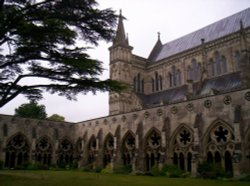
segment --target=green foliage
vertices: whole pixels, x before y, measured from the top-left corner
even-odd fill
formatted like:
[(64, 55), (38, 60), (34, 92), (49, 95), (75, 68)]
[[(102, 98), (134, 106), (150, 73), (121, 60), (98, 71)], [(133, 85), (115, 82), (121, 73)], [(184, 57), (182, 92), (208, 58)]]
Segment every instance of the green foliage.
[(215, 164), (204, 162), (203, 163), (199, 165), (197, 170), (201, 177), (205, 178), (210, 179), (225, 178), (232, 177), (232, 174), (230, 173), (226, 173), (223, 168), (222, 168), (220, 164)]
[(128, 174), (132, 172), (132, 165), (115, 165), (113, 171), (114, 173), (119, 174)]
[(44, 105), (37, 105), (39, 104), (35, 101), (31, 101), (30, 103), (23, 104), (17, 108), (15, 110), (15, 116), (28, 118), (39, 119), (45, 119), (47, 117), (46, 108)]
[(212, 180), (202, 179), (184, 178), (186, 179), (180, 178), (177, 179), (162, 177), (137, 176), (114, 174), (100, 174), (78, 171), (14, 171), (0, 171), (0, 185), (7, 186), (35, 186), (33, 185), (40, 186), (84, 186), (82, 185), (91, 186), (155, 186), (153, 185), (160, 186), (219, 186), (249, 186), (249, 182), (240, 181), (234, 180), (235, 181)]
[(181, 178), (186, 177), (190, 174), (186, 173), (177, 167), (178, 166), (172, 165), (164, 165), (161, 170), (157, 167), (159, 166), (154, 166), (151, 171), (151, 174), (154, 176), (165, 176), (173, 178)]
[(114, 173), (113, 172), (113, 168), (112, 170), (111, 164), (108, 164), (106, 167), (101, 170), (101, 173), (108, 174)]
[(65, 121), (65, 118), (64, 117), (57, 114), (54, 114), (52, 115), (46, 119), (53, 121)]
[(5, 0), (0, 2), (0, 104), (0, 108), (21, 94), (31, 100), (37, 100), (42, 99), (44, 91), (48, 92), (52, 94), (56, 93), (71, 100), (75, 100), (77, 94), (82, 93), (101, 91), (121, 91), (125, 86), (115, 81), (109, 80), (102, 80), (98, 77), (103, 73), (102, 63), (98, 60), (92, 59), (87, 53), (87, 49), (97, 45), (100, 40), (111, 41), (114, 35), (114, 27), (116, 24), (117, 17), (112, 9), (98, 9), (98, 3), (94, 0), (62, 0), (58, 1), (46, 0), (28, 0), (24, 1), (16, 0), (9, 1)]
[(0, 169), (1, 171), (4, 167), (4, 162), (0, 160)]
[(240, 177), (240, 181), (243, 181), (250, 182), (250, 174), (246, 174), (248, 175), (244, 175), (241, 179)]

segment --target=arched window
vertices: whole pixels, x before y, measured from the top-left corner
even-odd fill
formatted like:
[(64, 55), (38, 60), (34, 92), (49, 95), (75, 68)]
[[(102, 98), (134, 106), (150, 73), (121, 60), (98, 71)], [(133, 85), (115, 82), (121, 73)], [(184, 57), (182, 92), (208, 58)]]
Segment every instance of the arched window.
[(215, 62), (216, 74), (215, 73), (216, 76), (221, 75), (222, 72), (221, 65), (222, 67), (221, 62), (221, 58), (219, 52), (216, 51), (214, 55)]
[(145, 79), (141, 80), (141, 92), (144, 93), (144, 80)]
[(235, 64), (236, 70), (240, 70), (240, 52), (238, 51), (236, 51), (234, 56), (235, 60)]
[(181, 85), (181, 71), (178, 69), (176, 73), (176, 83), (177, 85)]
[(208, 71), (208, 75), (209, 77), (213, 77), (215, 74), (215, 70), (214, 65), (215, 67), (213, 59), (210, 59), (207, 66)]
[(187, 71), (187, 80), (193, 80), (192, 74), (192, 70), (190, 66), (188, 66)]
[(152, 77), (151, 81), (152, 87), (152, 92), (156, 91), (155, 90), (155, 81)]
[(198, 65), (198, 80), (200, 80), (202, 76), (202, 66), (200, 62)]
[(136, 91), (137, 85), (137, 81), (135, 76), (133, 79), (133, 86), (135, 93)]
[(140, 73), (138, 73), (137, 76), (137, 92), (140, 92), (141, 90), (141, 80)]
[(192, 59), (192, 64), (193, 74), (193, 78), (192, 78), (195, 82), (198, 78), (198, 70), (197, 61), (194, 59)]
[(163, 88), (163, 81), (162, 76), (159, 76), (159, 90), (162, 90)]
[(144, 80), (141, 80), (141, 76), (139, 72), (133, 79), (133, 87), (135, 92), (144, 93)]
[(169, 79), (169, 87), (172, 87), (173, 85), (172, 81), (173, 83), (173, 76), (170, 72), (168, 75)]
[(159, 91), (159, 79), (158, 72), (155, 72), (155, 90), (158, 91)]
[(174, 66), (172, 66), (172, 72), (173, 76), (172, 80), (173, 82), (172, 81), (173, 86), (176, 86), (176, 67)]
[(227, 61), (225, 56), (221, 56), (221, 68), (222, 74), (228, 73), (227, 72)]

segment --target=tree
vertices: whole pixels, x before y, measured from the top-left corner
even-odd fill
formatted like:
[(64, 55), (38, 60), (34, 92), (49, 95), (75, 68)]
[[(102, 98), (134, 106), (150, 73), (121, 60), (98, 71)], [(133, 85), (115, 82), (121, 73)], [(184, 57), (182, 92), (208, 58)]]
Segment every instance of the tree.
[(19, 95), (22, 94), (30, 100), (38, 100), (43, 98), (42, 93), (46, 91), (53, 94), (56, 93), (71, 100), (75, 100), (77, 94), (82, 93), (101, 91), (120, 91), (126, 87), (122, 83), (108, 79), (103, 81), (99, 77), (103, 70), (102, 66), (102, 62), (91, 58), (86, 52), (91, 47), (97, 45), (99, 40), (103, 40), (110, 41), (114, 35), (114, 29), (117, 17), (112, 9), (105, 9), (101, 10), (97, 8), (98, 4), (95, 0), (1, 0), (0, 5), (0, 108)]
[(28, 118), (39, 119), (46, 119), (47, 115), (46, 111), (46, 107), (43, 105), (37, 105), (39, 104), (35, 101), (30, 101), (30, 103), (23, 104), (17, 108), (15, 110), (15, 116)]
[(65, 118), (64, 117), (57, 114), (54, 114), (52, 115), (46, 119), (53, 121), (65, 121)]

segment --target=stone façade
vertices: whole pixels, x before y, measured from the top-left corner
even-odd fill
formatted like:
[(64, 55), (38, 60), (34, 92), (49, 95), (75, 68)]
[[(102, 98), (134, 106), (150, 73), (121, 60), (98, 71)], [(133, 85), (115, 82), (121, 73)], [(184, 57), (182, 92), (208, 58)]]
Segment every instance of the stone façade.
[(195, 176), (197, 172), (197, 166), (204, 161), (220, 164), (225, 170), (232, 173), (236, 176), (250, 170), (250, 60), (249, 56), (250, 24), (250, 8), (240, 12), (178, 39), (163, 45), (159, 37), (148, 58), (143, 58), (132, 53), (133, 47), (129, 45), (128, 39), (125, 34), (122, 15), (120, 15), (116, 36), (110, 49), (110, 79), (118, 80), (128, 84), (129, 88), (121, 94), (111, 92), (109, 101), (110, 109), (109, 116), (78, 123), (54, 122), (43, 120), (37, 120), (0, 115), (0, 161), (3, 161), (5, 167), (13, 168), (27, 162), (34, 163), (38, 162), (47, 165), (57, 165), (77, 163), (79, 167), (100, 167), (122, 165), (132, 165), (133, 171), (150, 171), (154, 165), (161, 167), (165, 164), (174, 164)]

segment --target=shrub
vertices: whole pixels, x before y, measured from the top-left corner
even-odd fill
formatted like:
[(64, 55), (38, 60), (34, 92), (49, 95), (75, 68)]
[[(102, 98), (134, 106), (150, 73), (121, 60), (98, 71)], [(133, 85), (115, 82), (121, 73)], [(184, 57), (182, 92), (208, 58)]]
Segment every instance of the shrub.
[(175, 178), (186, 177), (187, 174), (184, 174), (186, 173), (175, 165), (164, 165), (162, 170), (163, 170), (166, 176), (168, 177)]
[(198, 166), (198, 170), (197, 170), (201, 177), (209, 179), (216, 179), (220, 177), (225, 178), (225, 177), (227, 178), (232, 176), (232, 173), (228, 172), (228, 173), (224, 171), (220, 164), (213, 164), (205, 162), (203, 163)]
[(239, 180), (241, 181), (245, 181), (250, 182), (250, 174), (248, 174), (246, 175)]
[(105, 168), (101, 170), (101, 173), (109, 173), (107, 174), (112, 173), (113, 173), (113, 171), (111, 165), (112, 164), (108, 164)]
[(4, 162), (2, 161), (0, 161), (0, 169), (1, 171), (4, 167)]
[(186, 173), (177, 167), (178, 166), (172, 165), (164, 165), (161, 170), (159, 170), (158, 166), (154, 166), (151, 171), (151, 174), (154, 176), (165, 176), (173, 178), (186, 177), (190, 174), (188, 173)]
[(113, 171), (114, 173), (121, 174), (128, 174), (132, 172), (132, 165), (115, 165)]

